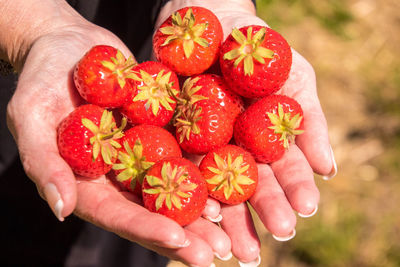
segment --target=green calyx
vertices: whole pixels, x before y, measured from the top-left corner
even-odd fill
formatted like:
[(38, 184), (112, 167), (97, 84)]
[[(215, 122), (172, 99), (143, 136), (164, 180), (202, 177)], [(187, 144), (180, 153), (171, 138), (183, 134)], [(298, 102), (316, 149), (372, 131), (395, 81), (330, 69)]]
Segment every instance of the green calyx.
[(245, 194), (241, 186), (242, 185), (250, 185), (254, 183), (254, 180), (247, 176), (242, 174), (249, 169), (250, 165), (248, 164), (243, 164), (243, 156), (241, 155), (232, 160), (232, 155), (229, 153), (226, 161), (218, 155), (219, 154), (214, 153), (214, 160), (216, 164), (217, 168), (211, 167), (206, 168), (216, 175), (211, 178), (206, 180), (207, 184), (217, 185), (211, 191), (217, 191), (223, 188), (226, 201), (230, 198), (235, 189), (239, 194), (243, 195)]
[(122, 170), (117, 176), (117, 180), (121, 182), (131, 179), (131, 189), (134, 190), (136, 185), (136, 180), (140, 184), (142, 184), (144, 178), (145, 172), (155, 163), (146, 161), (146, 157), (143, 154), (143, 147), (140, 139), (137, 139), (132, 149), (126, 140), (123, 145), (126, 153), (119, 151), (118, 157), (119, 163), (114, 164), (113, 167), (114, 170)]
[(160, 28), (160, 32), (168, 36), (162, 45), (165, 46), (177, 40), (182, 41), (184, 53), (186, 58), (189, 58), (193, 52), (195, 43), (203, 47), (208, 47), (209, 45), (206, 39), (201, 37), (204, 32), (207, 29), (208, 25), (207, 23), (196, 24), (195, 26), (196, 20), (191, 7), (186, 12), (185, 16), (182, 18), (178, 11), (171, 15), (172, 21), (172, 25)]
[(182, 115), (184, 112), (186, 110), (192, 106), (197, 102), (201, 100), (205, 100), (209, 98), (196, 93), (203, 87), (198, 85), (194, 85), (199, 81), (200, 77), (192, 78), (188, 77), (185, 81), (182, 87), (179, 97), (176, 97), (177, 105), (176, 111), (174, 116), (174, 120)]
[(119, 49), (118, 51), (117, 49), (116, 57), (111, 57), (110, 60), (112, 61), (102, 61), (101, 63), (104, 67), (108, 69), (115, 75), (116, 75), (119, 86), (122, 88), (124, 87), (126, 83), (126, 79), (128, 78), (132, 79), (134, 77), (131, 68), (137, 64), (134, 59), (130, 56), (127, 60)]
[(126, 118), (123, 118), (120, 128), (116, 128), (116, 124), (113, 120), (112, 112), (110, 111), (104, 110), (100, 121), (100, 125), (98, 126), (93, 122), (86, 118), (82, 118), (81, 123), (94, 134), (90, 139), (90, 143), (93, 148), (93, 160), (94, 162), (101, 153), (103, 161), (107, 164), (112, 164), (112, 159), (117, 157), (118, 153), (117, 149), (121, 147), (119, 143), (116, 140), (123, 137), (123, 130), (127, 123)]
[(271, 50), (261, 46), (265, 38), (266, 28), (262, 28), (256, 33), (252, 37), (252, 26), (247, 29), (247, 37), (239, 30), (235, 28), (232, 31), (231, 35), (239, 45), (241, 46), (224, 54), (223, 59), (230, 60), (234, 60), (234, 66), (237, 67), (240, 62), (244, 61), (244, 71), (245, 75), (251, 76), (254, 71), (254, 60), (255, 60), (262, 64), (265, 64), (265, 59), (268, 58), (270, 59), (274, 57), (274, 52)]
[(278, 113), (273, 113), (267, 112), (267, 115), (273, 126), (267, 128), (274, 130), (274, 133), (278, 134), (282, 137), (278, 140), (283, 141), (283, 145), (286, 149), (289, 148), (290, 143), (294, 142), (295, 136), (302, 134), (305, 130), (298, 130), (302, 121), (303, 117), (298, 113), (293, 116), (290, 112), (284, 112), (283, 107), (279, 102), (278, 105)]
[(176, 127), (178, 135), (179, 135), (179, 143), (183, 142), (185, 138), (189, 141), (191, 133), (195, 134), (199, 134), (200, 133), (200, 129), (197, 124), (197, 123), (201, 118), (201, 116), (202, 108), (195, 105), (194, 106), (190, 105), (187, 105), (181, 109), (179, 117), (176, 117), (175, 120), (174, 126)]
[(133, 101), (146, 101), (145, 107), (147, 111), (151, 108), (153, 115), (156, 116), (161, 106), (170, 111), (174, 111), (170, 104), (176, 103), (175, 95), (177, 95), (178, 91), (172, 88), (174, 82), (170, 82), (171, 72), (164, 74), (164, 70), (162, 70), (157, 74), (155, 78), (150, 74), (140, 69), (139, 73), (141, 77), (135, 74), (133, 75), (133, 79), (142, 83), (142, 85), (138, 87), (138, 93), (133, 99)]
[(164, 204), (170, 211), (173, 206), (180, 210), (182, 209), (182, 205), (181, 198), (189, 198), (193, 194), (190, 192), (197, 188), (196, 184), (187, 181), (189, 177), (185, 167), (181, 166), (176, 166), (172, 167), (170, 162), (165, 162), (162, 167), (161, 172), (161, 178), (154, 176), (148, 175), (144, 176), (151, 188), (145, 189), (143, 191), (148, 194), (153, 194), (158, 195), (155, 203), (157, 212)]
[(183, 85), (182, 90), (180, 97), (182, 101), (184, 104), (188, 103), (192, 105), (201, 100), (205, 100), (209, 98), (206, 97), (198, 94), (195, 94), (203, 87), (198, 85), (194, 85), (199, 81), (200, 77), (196, 77), (194, 78), (190, 78), (186, 79)]

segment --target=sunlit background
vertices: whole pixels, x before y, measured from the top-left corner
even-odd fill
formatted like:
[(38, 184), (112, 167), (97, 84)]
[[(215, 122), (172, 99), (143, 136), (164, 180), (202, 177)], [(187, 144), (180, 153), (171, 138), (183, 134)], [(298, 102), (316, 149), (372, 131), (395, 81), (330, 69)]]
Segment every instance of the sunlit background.
[[(258, 0), (258, 14), (274, 29), (280, 32), (294, 48), (310, 61), (316, 71), (319, 96), (328, 122), (331, 141), (339, 169), (337, 176), (329, 181), (323, 181), (319, 176), (314, 177), (321, 192), (321, 198), (318, 214), (306, 219), (298, 217), (297, 234), (293, 240), (281, 243), (274, 240), (257, 219), (257, 229), (262, 241), (262, 266), (388, 266), (400, 266), (400, 82), (400, 0)], [(216, 265), (221, 267), (238, 266), (234, 258), (228, 262), (216, 261)]]

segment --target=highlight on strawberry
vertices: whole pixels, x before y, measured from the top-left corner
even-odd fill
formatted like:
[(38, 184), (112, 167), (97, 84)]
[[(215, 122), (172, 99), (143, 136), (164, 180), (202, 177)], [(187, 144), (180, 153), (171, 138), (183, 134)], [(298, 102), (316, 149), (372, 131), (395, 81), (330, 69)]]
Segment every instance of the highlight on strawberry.
[(225, 109), (220, 105), (212, 101), (200, 101), (193, 105), (190, 105), (179, 113), (179, 116), (175, 118), (176, 137), (181, 148), (189, 153), (196, 154), (205, 154), (209, 151), (218, 147), (228, 144), (232, 137), (233, 133), (233, 120), (229, 119), (231, 117)]
[(143, 202), (145, 207), (151, 211), (159, 213), (174, 220), (182, 226), (189, 224), (199, 218), (206, 204), (207, 196), (208, 196), (206, 183), (197, 166), (187, 159), (181, 158), (170, 158), (159, 161), (151, 167), (147, 173), (143, 182)]
[(176, 105), (176, 96), (179, 96), (179, 82), (176, 74), (167, 67), (160, 63), (152, 61), (147, 61), (132, 68), (132, 92), (130, 98), (120, 109), (121, 113), (127, 117), (130, 123), (135, 124), (149, 124), (159, 126), (165, 126), (172, 119)]
[(231, 90), (242, 96), (249, 98), (260, 98), (277, 92), (283, 85), (288, 78), (292, 62), (292, 53), (289, 45), (285, 39), (277, 32), (267, 27), (253, 25), (243, 27), (239, 29), (234, 28), (221, 47), (220, 56), (220, 65), (221, 71), (225, 79)]
[(258, 162), (269, 163), (279, 160), (283, 156), (285, 152), (294, 141), (296, 136), (304, 133), (303, 112), (300, 105), (293, 99), (287, 96), (281, 95), (272, 95), (263, 98), (248, 107), (237, 119), (234, 128), (234, 138), (236, 143), (251, 153)]
[(67, 116), (60, 124), (58, 128), (58, 136), (57, 140), (59, 152), (62, 157), (69, 165), (74, 172), (79, 175), (91, 178), (95, 178), (101, 175), (108, 173), (111, 169), (117, 158), (120, 145), (119, 140), (123, 135), (122, 131), (126, 125), (126, 119), (123, 119), (120, 128), (117, 127), (112, 112), (92, 104), (87, 104), (78, 107)]
[(176, 11), (165, 21), (164, 21), (156, 32), (153, 39), (153, 49), (156, 56), (157, 60), (161, 62), (170, 68), (178, 74), (184, 76), (189, 76), (202, 73), (211, 67), (217, 61), (223, 36), (222, 27), (217, 17), (209, 10), (205, 8), (193, 6), (194, 7), (186, 7)]
[(125, 188), (139, 196), (142, 194), (142, 183), (147, 170), (158, 161), (170, 157), (183, 157), (179, 146), (173, 135), (166, 130), (160, 127), (151, 125), (142, 124), (131, 128), (124, 132), (124, 136), (121, 140), (122, 147), (119, 150), (118, 158), (116, 162), (113, 166), (116, 176), (116, 180), (124, 185)]
[(244, 202), (250, 198), (254, 193), (256, 189), (258, 181), (258, 170), (256, 162), (250, 153), (240, 147), (233, 145), (227, 145), (211, 151), (202, 159), (202, 160), (199, 166), (201, 172), (206, 180), (209, 194), (212, 197), (226, 204), (233, 205)]
[(98, 45), (91, 48), (81, 59), (77, 64), (74, 71), (74, 83), (80, 95), (87, 101), (93, 104), (108, 108), (114, 108), (122, 106), (130, 95), (132, 89), (129, 80), (133, 78), (132, 67), (136, 65), (136, 61), (130, 56), (127, 60), (121, 52), (121, 51), (113, 47), (105, 45)]
[(187, 78), (183, 84), (178, 103), (178, 111), (185, 108), (184, 105), (193, 105), (200, 101), (211, 101), (216, 103), (225, 109), (232, 120), (235, 120), (238, 115), (244, 110), (244, 104), (242, 98), (238, 95), (230, 90), (221, 76), (214, 74), (200, 74)]

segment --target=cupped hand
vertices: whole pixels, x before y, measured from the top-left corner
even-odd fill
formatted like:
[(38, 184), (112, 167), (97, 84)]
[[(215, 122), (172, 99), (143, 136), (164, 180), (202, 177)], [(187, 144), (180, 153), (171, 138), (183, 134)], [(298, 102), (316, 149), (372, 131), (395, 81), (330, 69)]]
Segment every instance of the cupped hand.
[[(320, 194), (315, 184), (313, 172), (322, 175), (327, 178), (332, 177), (337, 171), (329, 141), (327, 124), (317, 95), (315, 74), (311, 65), (298, 53), (292, 48), (293, 59), (291, 70), (288, 79), (283, 87), (277, 94), (283, 94), (293, 98), (301, 105), (304, 113), (304, 133), (296, 138), (296, 143), (292, 144), (281, 159), (271, 164), (259, 164), (259, 184), (255, 193), (249, 201), (252, 206), (265, 226), (278, 241), (285, 241), (295, 236), (296, 217), (294, 211), (302, 217), (310, 217), (317, 211)], [(259, 262), (260, 245), (251, 217), (246, 205), (242, 205), (231, 207), (223, 206), (221, 212), (223, 219), (221, 223), (222, 227), (232, 239), (232, 252), (242, 262)], [(230, 33), (232, 28), (238, 28), (248, 25), (260, 25), (267, 26), (265, 22), (251, 13), (245, 13), (222, 16), (221, 21), (225, 34)], [(238, 213), (242, 214), (242, 220), (230, 219), (238, 217)]]
[[(315, 74), (311, 64), (292, 48), (293, 60), (289, 77), (284, 86), (277, 94), (283, 94), (293, 98), (301, 104), (304, 114), (304, 133), (296, 138), (296, 143), (292, 144), (281, 159), (271, 164), (259, 164), (259, 184), (255, 193), (249, 201), (265, 226), (277, 241), (285, 241), (295, 236), (296, 217), (295, 212), (302, 217), (312, 216), (317, 211), (320, 195), (314, 181), (314, 172), (321, 175), (327, 180), (336, 174), (336, 166), (332, 150), (329, 141), (327, 124), (317, 94)], [(254, 227), (253, 220), (247, 205), (243, 203), (235, 206), (222, 205), (221, 212), (222, 218), (221, 225), (232, 241), (232, 252), (238, 260), (244, 263), (251, 263), (253, 267), (260, 263), (260, 242)], [(158, 24), (167, 18), (169, 12), (173, 11), (186, 6), (202, 6), (209, 9), (215, 13), (221, 22), (224, 33), (224, 39), (230, 34), (233, 28), (239, 28), (249, 25), (257, 25), (268, 26), (263, 20), (256, 16), (254, 7), (250, 0), (224, 1), (175, 0), (169, 3), (160, 14)]]
[[(39, 192), (49, 205), (59, 220), (73, 213), (86, 220), (131, 241), (138, 243), (165, 256), (198, 266), (207, 266), (211, 264), (215, 253), (224, 256), (230, 253), (230, 240), (224, 231), (206, 219), (200, 218), (189, 226), (183, 228), (173, 221), (161, 215), (147, 211), (133, 195), (127, 192), (122, 192), (104, 176), (94, 179), (87, 179), (76, 177), (64, 160), (60, 157), (57, 146), (56, 130), (58, 125), (74, 108), (83, 103), (73, 84), (72, 74), (74, 66), (93, 45), (104, 44), (116, 47), (127, 57), (132, 55), (128, 49), (118, 38), (108, 31), (83, 20), (79, 20), (48, 32), (36, 39), (32, 45), (21, 72), (15, 93), (8, 105), (8, 125), (17, 143), (21, 159), (26, 173), (36, 185)], [(219, 213), (219, 205), (210, 199), (203, 215), (215, 218)]]

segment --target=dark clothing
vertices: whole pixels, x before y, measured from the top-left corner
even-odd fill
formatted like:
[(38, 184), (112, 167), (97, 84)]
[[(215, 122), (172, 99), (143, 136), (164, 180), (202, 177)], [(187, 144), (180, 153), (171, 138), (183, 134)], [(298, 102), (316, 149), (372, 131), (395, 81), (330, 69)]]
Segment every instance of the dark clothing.
[(151, 41), (154, 25), (161, 7), (168, 1), (154, 0), (142, 0), (138, 1), (126, 0), (112, 1), (90, 0), (82, 1), (74, 0), (67, 1), (81, 14), (87, 19), (102, 27), (106, 28), (115, 34), (128, 46), (139, 62), (142, 62), (149, 59), (152, 47)]
[(1, 242), (0, 265), (48, 266), (49, 265), (62, 266), (70, 248), (77, 238), (84, 223), (75, 216), (70, 216), (64, 223), (60, 223), (50, 210), (46, 202), (41, 199), (37, 192), (35, 185), (26, 177), (20, 162), (17, 157), (13, 162), (0, 177), (0, 206), (2, 217), (0, 221), (1, 231)]

